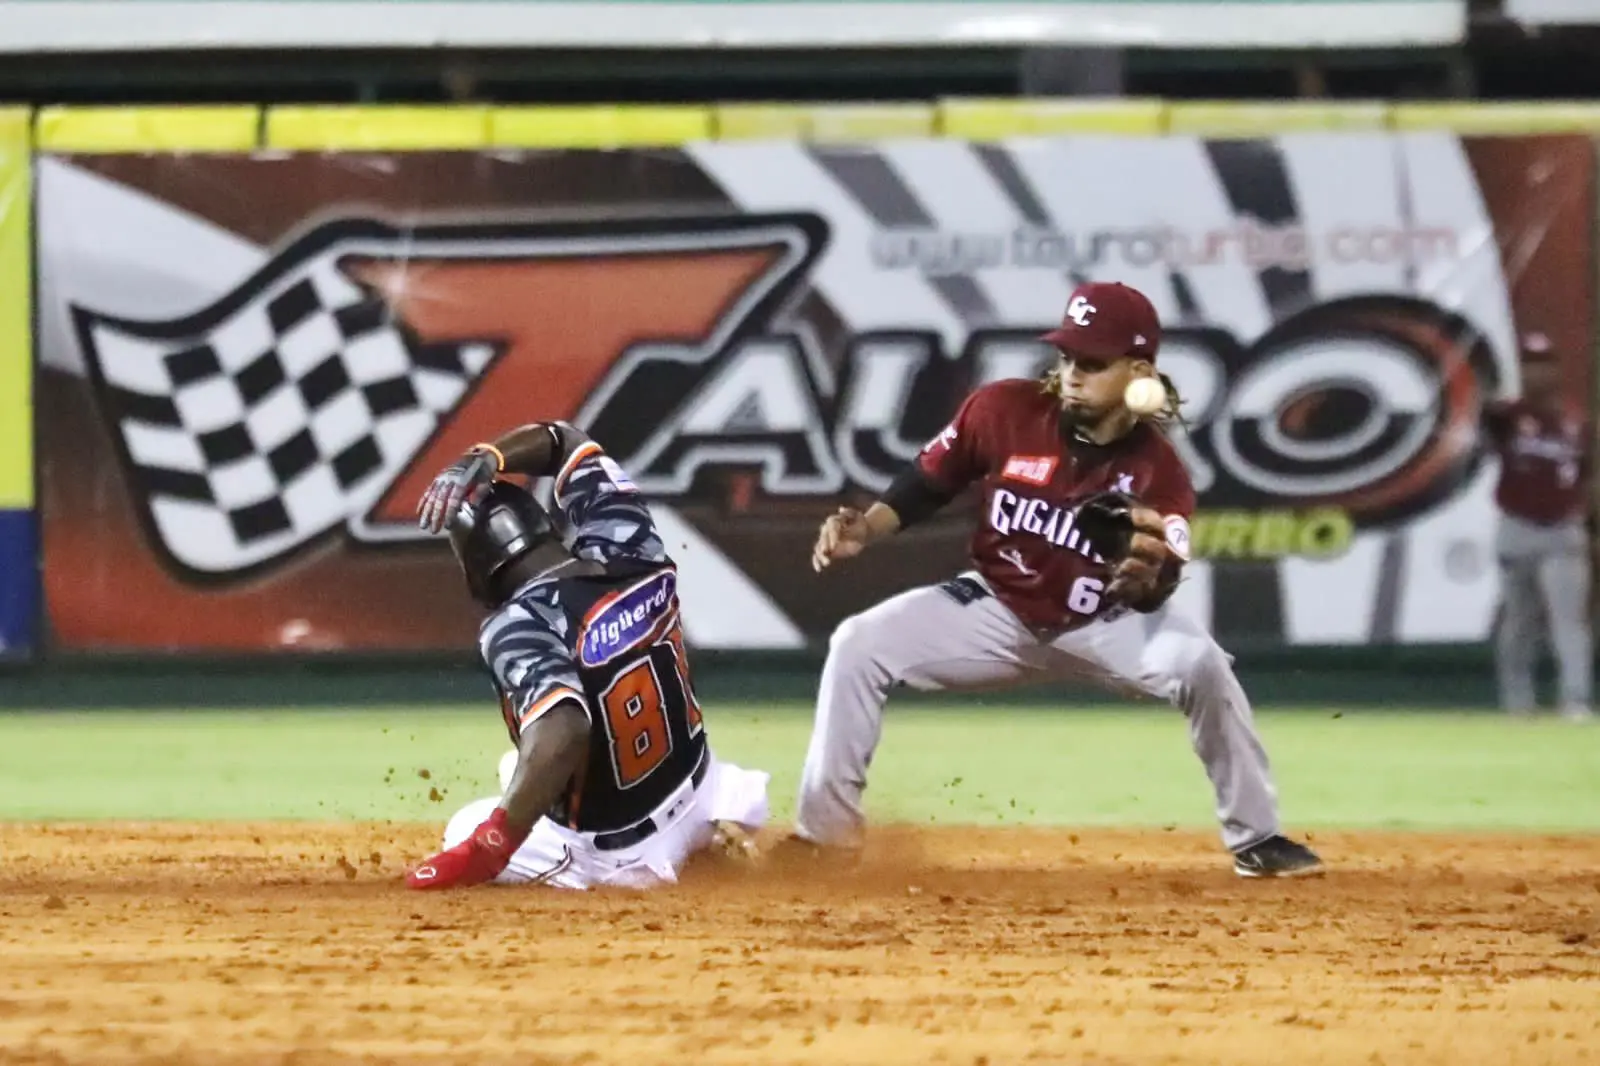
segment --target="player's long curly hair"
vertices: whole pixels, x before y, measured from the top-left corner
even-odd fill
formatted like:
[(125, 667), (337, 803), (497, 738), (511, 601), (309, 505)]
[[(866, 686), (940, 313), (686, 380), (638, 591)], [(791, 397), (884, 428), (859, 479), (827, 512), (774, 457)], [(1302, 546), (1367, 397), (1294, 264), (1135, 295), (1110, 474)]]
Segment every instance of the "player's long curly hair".
[[(1174, 425), (1183, 426), (1185, 422), (1181, 410), (1183, 400), (1175, 384), (1167, 374), (1157, 371), (1156, 375), (1166, 394), (1166, 403), (1161, 409), (1149, 415), (1140, 417), (1164, 429)], [(1059, 364), (1054, 362), (1042, 377), (1041, 384), (1044, 391), (1058, 399), (1064, 395)]]

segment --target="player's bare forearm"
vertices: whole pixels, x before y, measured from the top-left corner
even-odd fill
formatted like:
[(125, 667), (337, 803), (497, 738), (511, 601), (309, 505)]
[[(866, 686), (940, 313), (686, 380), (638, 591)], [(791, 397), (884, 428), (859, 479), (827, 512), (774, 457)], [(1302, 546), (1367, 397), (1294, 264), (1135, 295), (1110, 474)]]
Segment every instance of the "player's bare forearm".
[(891, 536), (902, 528), (901, 518), (893, 507), (881, 501), (877, 501), (872, 504), (864, 514), (864, 523), (867, 533), (866, 544)]
[(522, 426), (508, 432), (492, 443), (504, 459), (502, 472), (533, 477), (551, 476), (559, 471), (574, 450), (590, 439), (587, 434), (568, 425), (545, 422), (538, 422)]
[(520, 733), (517, 766), (501, 802), (508, 824), (522, 828), (529, 827), (553, 808), (582, 766), (587, 756), (589, 721), (584, 711), (571, 701), (563, 701), (543, 714)]

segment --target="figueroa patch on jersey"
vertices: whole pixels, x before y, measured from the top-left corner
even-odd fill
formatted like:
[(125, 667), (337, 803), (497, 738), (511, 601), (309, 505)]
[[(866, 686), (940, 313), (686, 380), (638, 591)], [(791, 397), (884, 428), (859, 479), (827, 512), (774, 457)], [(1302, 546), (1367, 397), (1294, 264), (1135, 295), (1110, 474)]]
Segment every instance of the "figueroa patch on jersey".
[(586, 619), (580, 641), (580, 661), (584, 667), (597, 667), (608, 662), (654, 635), (659, 621), (676, 603), (676, 573), (668, 569), (594, 605)]
[(1058, 460), (1056, 456), (1012, 456), (1007, 461), (1002, 472), (1003, 478), (1040, 486), (1048, 484), (1055, 470)]

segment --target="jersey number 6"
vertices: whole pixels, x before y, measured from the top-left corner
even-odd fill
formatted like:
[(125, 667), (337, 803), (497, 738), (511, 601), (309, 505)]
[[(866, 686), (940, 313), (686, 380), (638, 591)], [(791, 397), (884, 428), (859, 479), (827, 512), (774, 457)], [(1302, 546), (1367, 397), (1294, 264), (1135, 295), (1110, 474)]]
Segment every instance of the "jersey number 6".
[(1104, 582), (1096, 578), (1085, 576), (1077, 579), (1071, 587), (1067, 599), (1067, 607), (1074, 612), (1085, 615), (1093, 615), (1101, 605), (1101, 595), (1105, 587)]

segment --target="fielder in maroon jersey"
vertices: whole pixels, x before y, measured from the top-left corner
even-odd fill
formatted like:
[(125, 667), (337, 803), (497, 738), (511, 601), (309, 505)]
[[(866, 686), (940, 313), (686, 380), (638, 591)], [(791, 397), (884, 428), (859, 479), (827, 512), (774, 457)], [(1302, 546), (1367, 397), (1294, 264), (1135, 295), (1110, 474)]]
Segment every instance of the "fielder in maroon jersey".
[[(1177, 415), (1177, 392), (1155, 366), (1161, 331), (1155, 310), (1142, 294), (1122, 284), (1091, 283), (1073, 292), (1061, 327), (1045, 335), (1061, 356), (1044, 381), (1010, 380), (986, 385), (970, 395), (952, 421), (868, 511), (844, 508), (822, 523), (812, 563), (819, 571), (935, 513), (970, 486), (981, 486), (984, 509), (970, 546), (973, 569), (942, 584), (905, 592), (841, 623), (830, 642), (800, 793), (795, 836), (818, 846), (858, 847), (864, 827), (861, 799), (888, 692), (897, 683), (924, 690), (959, 689), (1049, 678), (1089, 680), (1119, 691), (1167, 699), (1187, 715), (1193, 745), (1213, 785), (1223, 839), (1241, 876), (1255, 877), (1321, 873), (1322, 863), (1310, 849), (1281, 835), (1274, 786), (1248, 701), (1227, 656), (1207, 632), (1168, 603), (1189, 557), (1189, 521), (1196, 501), (1191, 481), (1161, 426)], [(1115, 551), (1089, 537), (1079, 509), (1109, 492), (1131, 499), (1132, 535)], [(1123, 400), (1131, 380), (1157, 376), (1168, 394), (1165, 408), (1141, 419)]]
[(1535, 664), (1545, 636), (1558, 666), (1560, 714), (1569, 721), (1592, 721), (1593, 655), (1590, 597), (1591, 446), (1592, 429), (1563, 399), (1564, 380), (1545, 333), (1531, 332), (1523, 335), (1523, 394), (1520, 399), (1493, 401), (1483, 413), (1483, 431), (1502, 464), (1495, 498), (1501, 514), (1495, 542), (1501, 577), (1500, 606), (1494, 637), (1498, 687), (1502, 708), (1516, 716), (1532, 714), (1536, 706)]

